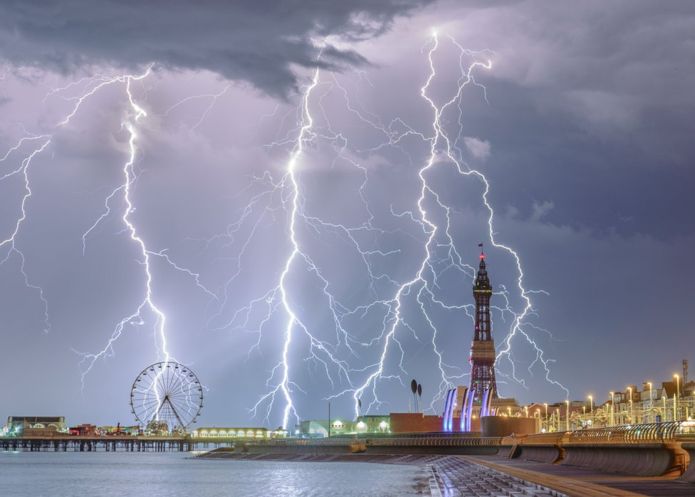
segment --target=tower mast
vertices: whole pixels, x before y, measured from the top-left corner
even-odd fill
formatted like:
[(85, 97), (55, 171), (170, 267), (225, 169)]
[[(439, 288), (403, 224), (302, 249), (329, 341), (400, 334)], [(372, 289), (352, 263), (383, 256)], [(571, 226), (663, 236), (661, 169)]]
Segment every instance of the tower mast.
[(492, 294), (492, 288), (488, 277), (486, 265), (486, 256), (482, 248), (484, 244), (480, 243), (481, 250), (479, 266), (473, 288), (473, 293), (475, 301), (475, 326), (470, 359), (472, 368), (470, 390), (474, 397), (476, 403), (487, 404), (481, 406), (481, 412), (487, 413), (489, 404), (492, 399), (497, 397), (497, 392), (495, 374), (495, 362), (496, 356), (494, 342), (492, 335), (490, 312), (490, 301)]

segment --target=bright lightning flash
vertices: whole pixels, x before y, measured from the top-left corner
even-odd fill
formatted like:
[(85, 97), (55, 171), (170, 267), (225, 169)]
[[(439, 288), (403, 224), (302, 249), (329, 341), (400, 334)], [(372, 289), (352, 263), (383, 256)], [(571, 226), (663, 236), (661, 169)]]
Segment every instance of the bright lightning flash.
[(111, 202), (120, 194), (125, 205), (120, 217), (125, 232), (139, 251), (139, 263), (143, 269), (144, 283), (144, 292), (142, 300), (133, 312), (119, 321), (103, 349), (95, 353), (76, 352), (80, 355), (81, 381), (83, 389), (86, 377), (99, 359), (114, 353), (113, 346), (128, 325), (144, 325), (147, 321), (147, 312), (154, 318), (153, 328), (158, 349), (165, 362), (169, 362), (172, 358), (168, 348), (166, 329), (166, 315), (155, 302), (153, 294), (154, 279), (150, 258), (160, 258), (170, 267), (192, 278), (197, 286), (211, 297), (216, 298), (213, 292), (203, 286), (197, 274), (175, 263), (169, 256), (166, 248), (155, 252), (149, 248), (133, 222), (132, 215), (135, 210), (132, 192), (137, 176), (134, 166), (137, 154), (138, 122), (148, 114), (135, 99), (132, 85), (148, 77), (152, 71), (152, 64), (143, 73), (86, 77), (62, 87), (51, 90), (44, 99), (86, 84), (87, 88), (78, 96), (65, 98), (73, 103), (70, 109), (55, 126), (51, 134), (29, 135), (22, 138), (0, 158), (0, 163), (7, 161), (14, 154), (19, 153), (26, 144), (32, 144), (34, 149), (20, 162), (20, 166), (0, 177), (0, 182), (16, 175), (23, 175), (25, 192), (20, 203), (20, 214), (10, 235), (0, 242), (0, 248), (9, 248), (4, 258), (0, 260), (0, 265), (5, 264), (13, 254), (19, 257), (20, 269), (27, 287), (37, 290), (44, 307), (46, 331), (50, 328), (48, 305), (42, 288), (31, 283), (25, 269), (25, 258), (17, 243), (17, 239), (23, 224), (28, 217), (27, 206), (32, 194), (29, 172), (33, 159), (49, 147), (55, 132), (69, 125), (85, 102), (104, 88), (119, 84), (123, 86), (129, 110), (122, 124), (128, 135), (128, 158), (122, 168), (122, 181), (104, 200), (104, 211), (84, 233), (82, 239), (84, 253), (88, 236), (112, 213)]

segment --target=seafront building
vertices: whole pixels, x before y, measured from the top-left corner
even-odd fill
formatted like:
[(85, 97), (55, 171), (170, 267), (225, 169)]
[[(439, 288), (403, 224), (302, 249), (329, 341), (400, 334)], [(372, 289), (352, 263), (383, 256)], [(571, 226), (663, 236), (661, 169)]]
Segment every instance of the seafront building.
[(200, 427), (191, 432), (192, 438), (207, 439), (225, 438), (248, 439), (270, 439), (285, 438), (288, 432), (280, 428), (273, 430), (263, 427)]
[(363, 415), (353, 421), (348, 419), (339, 418), (328, 420), (308, 420), (300, 422), (295, 429), (294, 435), (306, 438), (318, 438), (332, 436), (367, 434), (388, 434), (392, 433), (391, 424), (392, 415)]
[(60, 416), (10, 416), (4, 428), (4, 433), (10, 436), (40, 436), (49, 435), (53, 433), (67, 433), (68, 429), (64, 417)]

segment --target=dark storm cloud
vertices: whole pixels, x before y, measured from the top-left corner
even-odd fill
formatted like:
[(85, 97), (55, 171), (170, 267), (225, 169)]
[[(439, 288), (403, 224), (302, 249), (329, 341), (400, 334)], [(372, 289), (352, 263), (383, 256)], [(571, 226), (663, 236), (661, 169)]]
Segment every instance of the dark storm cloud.
[[(553, 202), (555, 207), (547, 218), (553, 222), (590, 227), (602, 232), (651, 233), (661, 237), (689, 234), (695, 230), (689, 213), (695, 206), (691, 193), (695, 180), (691, 165), (695, 150), (692, 138), (692, 118), (695, 108), (695, 3), (677, 1), (666, 4), (651, 2), (584, 2), (572, 4), (529, 0), (477, 7), (443, 4), (442, 11), (460, 13), (452, 17), (459, 41), (466, 47), (489, 48), (495, 52), (493, 69), (484, 76), (491, 105), (468, 102), (468, 134), (490, 141), (491, 158), (485, 161), (496, 188), (492, 191), (498, 206), (508, 202), (531, 216), (534, 203)], [(515, 181), (503, 180), (510, 173)], [(630, 217), (638, 222), (624, 222)]]
[[(252, 0), (191, 2), (182, 0), (141, 2), (127, 1), (52, 0), (32, 2), (10, 0), (0, 3), (0, 56), (12, 63), (34, 65), (67, 71), (86, 64), (139, 65), (154, 62), (175, 68), (206, 69), (233, 80), (243, 80), (270, 94), (287, 95), (296, 84), (292, 66), (315, 66), (320, 44), (325, 37), (336, 37), (346, 41), (355, 41), (375, 36), (385, 31), (397, 16), (409, 13), (430, 0), (360, 0), (345, 2), (331, 2), (319, 0), (265, 1)], [(367, 62), (360, 54), (349, 48), (338, 48), (333, 38), (322, 53), (321, 63), (323, 67), (338, 68)]]

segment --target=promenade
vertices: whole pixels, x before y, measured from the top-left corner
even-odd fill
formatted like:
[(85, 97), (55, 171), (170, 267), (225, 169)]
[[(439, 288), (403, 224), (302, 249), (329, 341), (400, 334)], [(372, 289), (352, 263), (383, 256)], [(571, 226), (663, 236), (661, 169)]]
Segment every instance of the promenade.
[(467, 460), (510, 475), (552, 488), (569, 496), (604, 497), (630, 497), (643, 496), (664, 497), (668, 496), (679, 497), (691, 497), (695, 495), (695, 485), (680, 478), (672, 476), (668, 477), (659, 476), (645, 477), (621, 474), (609, 473), (571, 466), (544, 463), (519, 459), (510, 459), (486, 456), (464, 456)]

